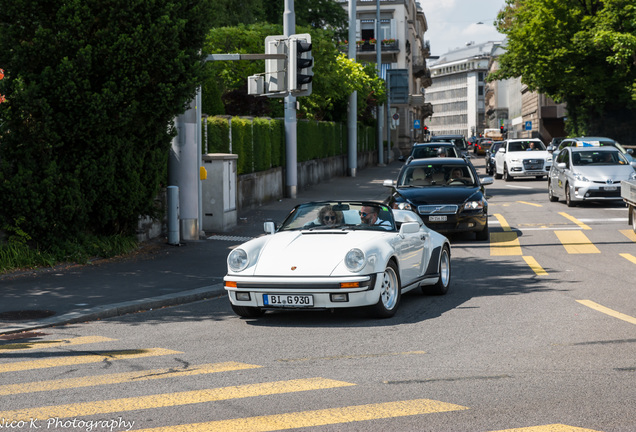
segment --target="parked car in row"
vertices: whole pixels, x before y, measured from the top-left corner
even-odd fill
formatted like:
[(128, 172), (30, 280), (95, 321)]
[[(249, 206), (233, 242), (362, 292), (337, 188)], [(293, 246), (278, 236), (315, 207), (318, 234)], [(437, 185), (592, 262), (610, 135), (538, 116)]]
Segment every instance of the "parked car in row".
[(460, 151), (462, 157), (468, 155), (468, 143), (466, 139), (463, 135), (435, 135), (430, 138), (430, 142), (452, 142)]
[(463, 232), (475, 232), (478, 241), (489, 239), (488, 220), (488, 204), (485, 197), (485, 186), (493, 183), (492, 177), (479, 178), (472, 163), (464, 158), (431, 158), (413, 160), (402, 167), (396, 180), (385, 180), (384, 185), (391, 188), (392, 192), (386, 203), (390, 208), (410, 210), (418, 214), (428, 226), (436, 231), (444, 233)]
[(611, 138), (603, 137), (575, 137), (573, 138), (566, 138), (561, 141), (557, 147), (552, 146), (548, 147), (548, 151), (552, 152), (555, 158), (561, 150), (567, 147), (575, 146), (576, 147), (601, 147), (608, 146), (617, 148), (630, 162), (636, 160), (633, 150), (624, 148), (621, 144)]
[(452, 142), (433, 142), (429, 143), (417, 143), (413, 145), (411, 152), (407, 160), (408, 161), (415, 159), (429, 158), (434, 157), (460, 157), (460, 151)]
[(451, 278), (451, 247), (447, 238), (426, 226), (418, 215), (411, 211), (394, 209), (378, 202), (352, 201), (322, 201), (302, 204), (293, 208), (277, 230), (273, 222), (265, 222), (266, 235), (249, 241), (232, 250), (227, 259), (228, 270), (224, 282), (233, 311), (241, 317), (259, 317), (267, 310), (310, 310), (367, 307), (375, 317), (386, 318), (395, 315), (404, 293), (420, 287), (425, 294), (442, 295), (448, 291)]
[(486, 175), (493, 176), (496, 171), (496, 163), (495, 156), (497, 152), (505, 142), (503, 141), (498, 141), (493, 143), (491, 147), (486, 151), (485, 160), (485, 165)]
[(557, 156), (551, 169), (548, 181), (548, 194), (550, 201), (555, 202), (563, 198), (568, 206), (572, 207), (578, 202), (586, 201), (621, 200), (621, 180), (636, 180), (636, 161), (630, 161), (616, 148), (612, 146), (569, 146), (563, 148)]
[(530, 176), (541, 178), (548, 175), (552, 164), (552, 154), (548, 152), (540, 139), (506, 139), (495, 155), (495, 178), (499, 179), (503, 177), (507, 182), (517, 177)]

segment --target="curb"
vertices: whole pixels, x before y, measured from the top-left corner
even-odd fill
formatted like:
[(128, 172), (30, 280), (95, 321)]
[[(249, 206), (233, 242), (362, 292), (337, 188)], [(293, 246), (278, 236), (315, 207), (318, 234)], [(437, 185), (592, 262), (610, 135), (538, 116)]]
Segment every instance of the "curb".
[(35, 321), (23, 322), (0, 328), (0, 335), (22, 332), (60, 325), (75, 323), (85, 321), (90, 321), (114, 317), (163, 307), (172, 306), (188, 303), (220, 296), (224, 293), (224, 284), (219, 284), (181, 292), (154, 297), (94, 307), (67, 313), (63, 315), (57, 316)]

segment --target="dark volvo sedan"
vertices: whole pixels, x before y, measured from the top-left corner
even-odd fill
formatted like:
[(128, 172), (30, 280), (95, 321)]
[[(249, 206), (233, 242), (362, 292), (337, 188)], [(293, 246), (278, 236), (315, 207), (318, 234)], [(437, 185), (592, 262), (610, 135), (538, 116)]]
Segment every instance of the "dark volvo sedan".
[(413, 160), (403, 166), (396, 180), (385, 180), (384, 185), (392, 188), (392, 193), (385, 202), (391, 207), (397, 209), (409, 209), (419, 214), (427, 226), (438, 232), (475, 232), (477, 240), (489, 240), (488, 221), (488, 204), (485, 197), (485, 186), (494, 183), (493, 177), (479, 177), (473, 165), (465, 158), (430, 158)]

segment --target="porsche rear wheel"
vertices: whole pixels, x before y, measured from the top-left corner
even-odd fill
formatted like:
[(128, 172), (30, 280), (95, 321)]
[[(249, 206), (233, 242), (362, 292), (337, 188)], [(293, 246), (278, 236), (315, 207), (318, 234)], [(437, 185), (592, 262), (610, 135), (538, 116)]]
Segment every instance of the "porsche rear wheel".
[(448, 291), (450, 285), (451, 275), (451, 268), (450, 251), (448, 246), (444, 246), (440, 255), (438, 270), (439, 276), (439, 280), (435, 285), (429, 286), (422, 286), (423, 293), (429, 295), (445, 295)]
[(260, 308), (254, 307), (242, 306), (231, 304), (232, 310), (239, 316), (247, 318), (250, 318), (262, 316), (266, 312)]
[(377, 304), (372, 307), (372, 314), (378, 318), (388, 318), (393, 316), (397, 312), (401, 297), (401, 287), (396, 265), (394, 262), (390, 261), (381, 277), (380, 297)]

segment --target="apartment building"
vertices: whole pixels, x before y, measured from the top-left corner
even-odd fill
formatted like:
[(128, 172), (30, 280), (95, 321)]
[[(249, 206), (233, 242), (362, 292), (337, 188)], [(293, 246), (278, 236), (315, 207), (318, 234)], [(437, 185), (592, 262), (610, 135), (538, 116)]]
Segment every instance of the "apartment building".
[(429, 65), (432, 80), (432, 84), (426, 91), (426, 101), (432, 104), (433, 114), (426, 122), (432, 135), (459, 134), (469, 137), (479, 135), (487, 127), (485, 101), (485, 81), (489, 69), (490, 61), (496, 51), (502, 43), (490, 41), (481, 44), (469, 43), (464, 47), (450, 51)]
[[(406, 81), (400, 90), (405, 93), (399, 103), (392, 103), (390, 107), (391, 111), (388, 116), (390, 120), (392, 145), (395, 156), (409, 153), (413, 142), (422, 140), (424, 120), (432, 114), (432, 108), (424, 98), (424, 89), (432, 84), (426, 61), (430, 54), (430, 43), (423, 37), (428, 28), (424, 12), (416, 0), (379, 0), (381, 30), (377, 31), (377, 18), (378, 0), (356, 0), (356, 60), (364, 63), (377, 64), (377, 43), (381, 48), (381, 77), (386, 80), (391, 71), (400, 71), (400, 76), (404, 76)], [(349, 0), (338, 0), (345, 10), (349, 11)]]

